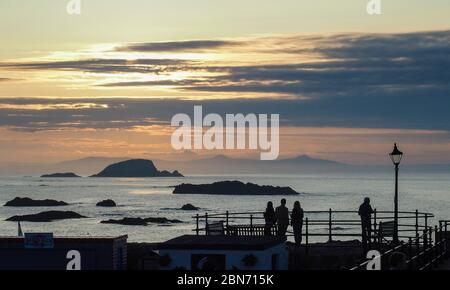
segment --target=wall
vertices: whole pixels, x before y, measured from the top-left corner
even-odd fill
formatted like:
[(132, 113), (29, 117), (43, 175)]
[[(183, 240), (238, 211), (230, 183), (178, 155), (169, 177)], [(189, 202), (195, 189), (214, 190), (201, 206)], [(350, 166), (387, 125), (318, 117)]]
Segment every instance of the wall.
[[(284, 243), (262, 251), (243, 250), (245, 251), (217, 250), (160, 250), (159, 254), (162, 256), (168, 254), (172, 260), (170, 265), (167, 267), (161, 267), (161, 269), (173, 269), (177, 267), (181, 267), (190, 270), (191, 268), (191, 254), (226, 254), (226, 269), (229, 270), (233, 269), (233, 266), (241, 270), (272, 270), (272, 254), (278, 254), (278, 270), (287, 270), (288, 266), (288, 255)], [(257, 264), (253, 267), (246, 267), (242, 261), (243, 258), (251, 253), (258, 258)]]

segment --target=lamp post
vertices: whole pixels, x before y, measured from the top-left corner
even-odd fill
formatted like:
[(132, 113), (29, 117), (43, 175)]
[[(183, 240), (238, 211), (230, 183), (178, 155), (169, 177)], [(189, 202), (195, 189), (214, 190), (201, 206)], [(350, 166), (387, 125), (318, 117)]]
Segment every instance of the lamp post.
[(394, 148), (393, 150), (389, 155), (395, 167), (395, 187), (394, 208), (394, 229), (393, 242), (397, 245), (399, 241), (398, 236), (398, 177), (399, 165), (401, 161), (403, 156), (403, 152), (401, 152), (398, 148), (396, 143), (394, 143)]

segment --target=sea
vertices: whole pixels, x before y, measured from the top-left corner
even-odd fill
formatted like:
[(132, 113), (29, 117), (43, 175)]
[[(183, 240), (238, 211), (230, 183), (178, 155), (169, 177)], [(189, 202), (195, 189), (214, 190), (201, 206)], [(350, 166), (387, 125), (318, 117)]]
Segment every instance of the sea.
[[(83, 219), (62, 220), (45, 223), (21, 222), (23, 232), (52, 232), (56, 236), (111, 236), (128, 235), (129, 242), (161, 242), (185, 234), (195, 234), (196, 223), (195, 215), (229, 213), (239, 213), (254, 212), (254, 224), (261, 223), (262, 214), (256, 212), (263, 212), (267, 202), (272, 200), (276, 207), (283, 196), (249, 196), (172, 194), (173, 186), (182, 183), (200, 184), (226, 180), (236, 180), (255, 183), (261, 185), (289, 186), (302, 194), (294, 196), (286, 196), (288, 208), (292, 208), (294, 201), (299, 200), (305, 211), (357, 211), (364, 197), (370, 197), (372, 206), (380, 211), (392, 211), (394, 200), (394, 172), (359, 172), (355, 173), (326, 173), (283, 175), (198, 175), (178, 178), (42, 178), (35, 176), (0, 176), (0, 236), (17, 236), (17, 223), (5, 221), (9, 216), (31, 214), (49, 210), (74, 211), (87, 217)], [(441, 171), (407, 172), (400, 172), (399, 189), (399, 210), (407, 212), (416, 210), (433, 213), (435, 217), (429, 220), (429, 224), (437, 224), (439, 220), (450, 219), (450, 172)], [(170, 219), (180, 219), (183, 223), (167, 224), (149, 224), (145, 226), (130, 226), (100, 223), (101, 221), (111, 219), (121, 219), (125, 217), (164, 217)], [(16, 197), (27, 197), (35, 199), (53, 199), (68, 202), (70, 206), (47, 208), (49, 207), (6, 207), (2, 205)], [(113, 199), (119, 206), (112, 208), (96, 207), (96, 203), (105, 199)], [(199, 207), (200, 211), (184, 211), (179, 209), (186, 203)], [(249, 220), (236, 220), (232, 214), (229, 222), (249, 223)], [(355, 229), (343, 226), (332, 230), (346, 231)], [(242, 215), (243, 219), (247, 219), (250, 215)], [(357, 214), (348, 214), (357, 219)]]

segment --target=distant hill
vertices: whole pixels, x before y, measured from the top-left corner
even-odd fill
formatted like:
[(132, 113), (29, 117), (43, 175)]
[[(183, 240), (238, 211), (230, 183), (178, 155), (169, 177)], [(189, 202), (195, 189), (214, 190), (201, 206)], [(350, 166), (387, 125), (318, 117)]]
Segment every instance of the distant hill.
[[(171, 159), (164, 159), (152, 158), (155, 165), (160, 169), (171, 170), (175, 168), (185, 174), (300, 174), (337, 172), (341, 173), (348, 172), (386, 172), (393, 169), (389, 160), (387, 160), (384, 165), (351, 165), (330, 160), (316, 158), (306, 155), (302, 155), (295, 157), (269, 161), (262, 161), (255, 159), (242, 159), (232, 158), (222, 155), (204, 157), (188, 151), (172, 156)], [(88, 157), (82, 159), (72, 160), (49, 164), (25, 163), (2, 163), (0, 169), (0, 174), (4, 175), (19, 174), (42, 174), (42, 172), (76, 172), (82, 175), (89, 176), (97, 173), (104, 169), (108, 165), (131, 159), (126, 157)], [(417, 165), (404, 163), (402, 169), (404, 172), (408, 171), (413, 172), (450, 172), (450, 164), (429, 164)]]
[(143, 159), (132, 159), (109, 165), (103, 170), (99, 173), (91, 176), (92, 177), (133, 177), (137, 178), (146, 177), (184, 177), (176, 170), (172, 172), (167, 171), (159, 171), (155, 166), (152, 161)]
[(113, 158), (105, 157), (88, 157), (80, 159), (64, 161), (51, 165), (57, 171), (71, 170), (75, 172), (79, 172), (83, 173), (87, 175), (91, 175), (98, 172), (103, 169), (107, 166), (111, 164), (131, 159), (127, 157), (117, 157)]
[(161, 168), (176, 168), (190, 174), (233, 174), (237, 173), (242, 174), (288, 174), (330, 171), (335, 171), (350, 170), (354, 167), (350, 165), (334, 161), (314, 158), (304, 155), (292, 158), (268, 161), (263, 161), (255, 159), (236, 159), (221, 155), (218, 156), (188, 161), (177, 161), (155, 160), (155, 163)]

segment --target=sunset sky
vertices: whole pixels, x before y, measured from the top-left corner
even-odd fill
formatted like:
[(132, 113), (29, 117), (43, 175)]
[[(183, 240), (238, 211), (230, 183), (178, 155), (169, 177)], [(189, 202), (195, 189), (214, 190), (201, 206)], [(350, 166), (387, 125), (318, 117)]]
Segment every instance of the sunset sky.
[[(277, 1), (245, 0), (150, 0), (82, 0), (82, 15), (66, 14), (66, 0), (0, 0), (0, 162), (54, 162), (91, 156), (163, 158), (173, 159), (174, 153), (170, 145), (170, 118), (177, 113), (193, 113), (193, 105), (203, 105), (205, 112), (222, 114), (255, 113), (280, 114), (280, 155), (284, 158), (303, 154), (355, 164), (385, 164), (394, 141), (399, 142), (410, 163), (450, 163), (450, 0), (382, 0), (382, 15), (371, 16), (366, 13), (366, 0), (324, 1), (281, 0)], [(254, 151), (224, 152), (197, 152), (201, 154), (226, 154), (231, 156), (253, 158), (258, 155)]]

